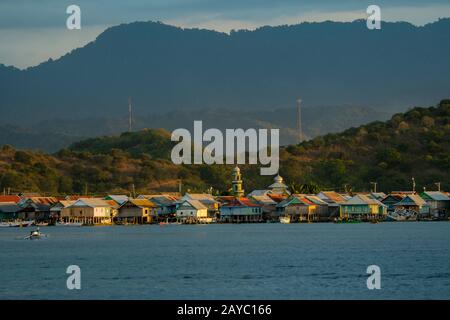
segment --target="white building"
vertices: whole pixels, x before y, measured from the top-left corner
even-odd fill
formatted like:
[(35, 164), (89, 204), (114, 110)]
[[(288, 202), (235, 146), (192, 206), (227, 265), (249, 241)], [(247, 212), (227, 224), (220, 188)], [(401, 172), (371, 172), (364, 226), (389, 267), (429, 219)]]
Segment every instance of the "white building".
[(194, 223), (199, 222), (204, 223), (208, 223), (212, 222), (212, 218), (208, 217), (208, 208), (198, 200), (192, 200), (188, 199), (190, 200), (185, 200), (178, 205), (176, 212), (176, 216), (178, 221), (186, 223)]

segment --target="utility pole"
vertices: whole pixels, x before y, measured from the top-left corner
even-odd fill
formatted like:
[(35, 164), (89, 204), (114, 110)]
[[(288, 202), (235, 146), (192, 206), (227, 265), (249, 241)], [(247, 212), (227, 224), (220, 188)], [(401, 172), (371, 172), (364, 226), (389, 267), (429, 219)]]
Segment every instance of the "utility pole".
[(416, 178), (412, 177), (412, 190), (414, 194), (415, 192), (416, 184), (415, 179)]
[(374, 190), (373, 188), (374, 191), (372, 192), (376, 193), (377, 191), (377, 182), (370, 182), (371, 185), (374, 185)]
[(135, 186), (134, 182), (132, 185), (132, 195), (133, 199), (136, 197)]
[(441, 182), (436, 182), (435, 184), (438, 188), (439, 193), (441, 190)]

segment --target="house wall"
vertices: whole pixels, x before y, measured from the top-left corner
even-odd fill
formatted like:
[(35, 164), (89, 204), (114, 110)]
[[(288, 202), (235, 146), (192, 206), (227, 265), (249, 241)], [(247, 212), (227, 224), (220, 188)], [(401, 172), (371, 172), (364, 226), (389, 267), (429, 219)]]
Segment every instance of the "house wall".
[(223, 207), (219, 210), (221, 211), (221, 216), (243, 215), (260, 215), (263, 213), (262, 212), (261, 208), (257, 207)]
[(71, 209), (70, 217), (94, 217), (94, 208), (88, 207), (75, 207)]
[(176, 212), (176, 216), (179, 218), (204, 218), (208, 217), (208, 211), (205, 207), (205, 209), (200, 209), (198, 210), (194, 208), (186, 208), (186, 207), (182, 209), (178, 209)]
[(309, 206), (305, 205), (290, 205), (286, 207), (285, 206), (284, 212), (285, 214), (294, 215), (307, 215), (312, 213), (314, 209)]
[(341, 205), (341, 216), (344, 215), (350, 215), (369, 214), (370, 212), (369, 207), (366, 205)]
[(17, 213), (13, 212), (0, 212), (0, 221), (3, 220), (7, 221), (9, 220), (13, 220), (17, 218), (18, 217)]
[(148, 209), (145, 209), (137, 207), (123, 207), (119, 209), (117, 217), (121, 218), (134, 217), (141, 217), (148, 213)]

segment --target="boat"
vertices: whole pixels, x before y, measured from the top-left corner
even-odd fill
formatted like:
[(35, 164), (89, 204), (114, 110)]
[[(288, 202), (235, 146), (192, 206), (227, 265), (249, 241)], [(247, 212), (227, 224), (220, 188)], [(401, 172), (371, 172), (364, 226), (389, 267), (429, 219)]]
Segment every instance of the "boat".
[(18, 226), (17, 222), (1, 222), (0, 225), (0, 227), (16, 227)]
[(342, 219), (338, 218), (340, 219), (336, 219), (335, 218), (334, 223), (343, 224), (355, 224), (363, 222), (361, 220), (347, 219)]
[(40, 239), (46, 237), (47, 237), (47, 235), (40, 232), (39, 228), (38, 227), (36, 230), (30, 232), (30, 234), (28, 236), (24, 237), (24, 240), (35, 240)]
[(398, 221), (396, 222), (403, 221), (416, 221), (417, 219), (417, 214), (415, 211), (411, 210), (407, 210), (401, 209), (403, 210), (397, 210), (393, 212), (388, 214), (387, 219), (389, 221)]
[(281, 216), (279, 219), (280, 223), (285, 224), (289, 224), (291, 223), (291, 219), (290, 216)]
[(40, 223), (35, 223), (35, 226), (49, 226), (49, 223), (47, 222), (38, 222)]
[(20, 221), (4, 222), (0, 223), (0, 227), (27, 227), (32, 225), (33, 223), (34, 225), (34, 220), (29, 220), (31, 221)]
[(57, 222), (56, 221), (55, 226), (64, 227), (80, 227), (84, 224), (80, 222)]

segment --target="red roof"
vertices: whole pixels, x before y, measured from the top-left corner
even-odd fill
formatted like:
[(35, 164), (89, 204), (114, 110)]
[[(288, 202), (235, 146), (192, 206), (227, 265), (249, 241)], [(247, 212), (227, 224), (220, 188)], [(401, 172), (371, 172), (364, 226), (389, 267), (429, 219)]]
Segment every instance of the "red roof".
[(242, 198), (229, 197), (232, 199), (228, 199), (225, 202), (224, 206), (231, 207), (260, 207), (260, 205), (255, 204), (248, 199), (249, 198), (241, 197)]
[(274, 201), (278, 203), (279, 203), (284, 200), (288, 197), (287, 195), (275, 194), (268, 193), (267, 195)]
[(297, 194), (295, 194), (294, 197), (295, 197), (302, 202), (307, 205), (313, 205), (315, 204), (304, 196)]
[(17, 203), (22, 199), (19, 196), (15, 195), (0, 195), (0, 203), (3, 202), (12, 202)]

